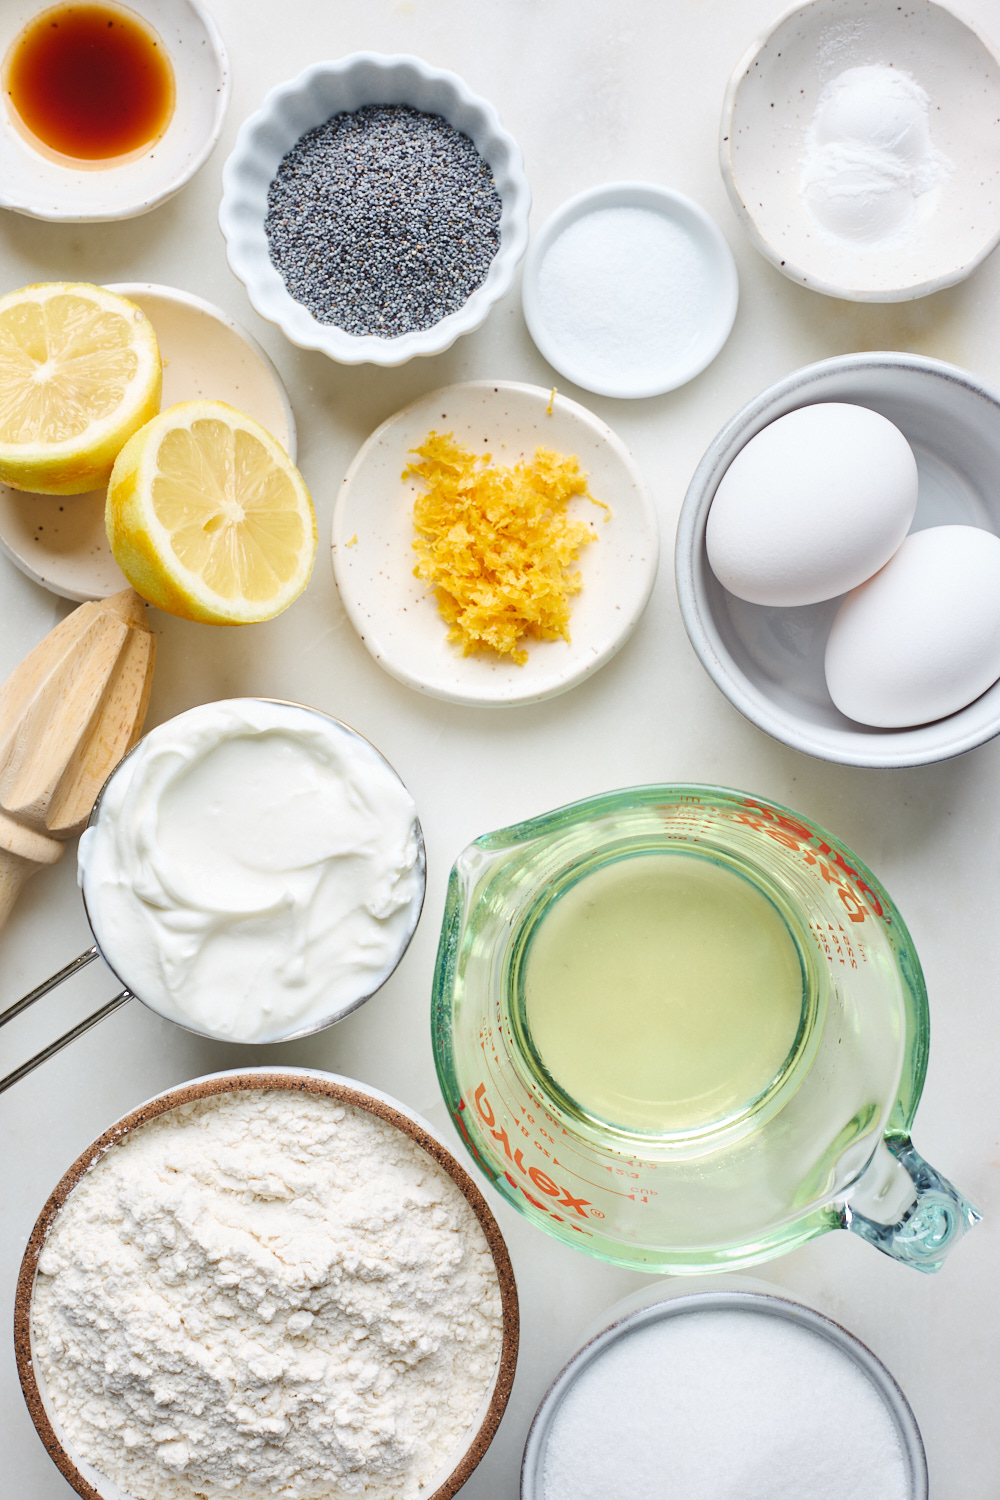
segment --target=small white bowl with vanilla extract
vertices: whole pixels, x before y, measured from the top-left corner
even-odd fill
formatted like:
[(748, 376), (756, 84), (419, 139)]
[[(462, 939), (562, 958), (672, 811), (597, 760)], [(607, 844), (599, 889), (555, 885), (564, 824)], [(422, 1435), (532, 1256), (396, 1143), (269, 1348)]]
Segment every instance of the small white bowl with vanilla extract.
[(36, 0), (8, 0), (0, 14), (0, 205), (33, 218), (71, 222), (109, 221), (142, 215), (177, 193), (206, 161), (221, 132), (230, 92), (230, 66), (217, 26), (198, 0), (134, 0), (129, 8), (112, 0), (39, 6)]

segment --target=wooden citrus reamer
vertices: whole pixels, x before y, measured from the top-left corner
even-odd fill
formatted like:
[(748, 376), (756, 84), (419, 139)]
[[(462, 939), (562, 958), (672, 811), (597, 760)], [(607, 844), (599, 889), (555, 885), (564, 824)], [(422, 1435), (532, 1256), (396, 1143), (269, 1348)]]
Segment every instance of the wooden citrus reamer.
[(25, 881), (41, 867), (59, 862), (67, 840), (83, 830), (101, 787), (115, 765), (140, 736), (150, 696), (155, 640), (147, 623), (145, 602), (130, 588), (107, 599), (85, 603), (71, 613), (34, 648), (0, 688), (0, 928), (4, 923)]

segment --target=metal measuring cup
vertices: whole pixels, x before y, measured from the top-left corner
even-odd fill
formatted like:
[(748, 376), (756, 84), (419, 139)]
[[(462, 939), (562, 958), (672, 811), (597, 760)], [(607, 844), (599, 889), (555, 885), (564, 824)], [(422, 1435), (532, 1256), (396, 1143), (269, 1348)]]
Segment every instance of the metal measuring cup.
[[(85, 913), (95, 941), (93, 945), (9, 1007), (0, 1013), (0, 1029), (43, 997), (100, 957), (123, 988), (117, 995), (0, 1080), (0, 1093), (4, 1092), (46, 1061), (134, 998), (158, 1015), (196, 1035), (218, 1041), (218, 1034), (169, 1016), (129, 987), (123, 975), (99, 945), (84, 890), (82, 894)], [(293, 1026), (287, 1031), (267, 1038), (267, 1044), (299, 1039), (324, 1029), (360, 1007), (383, 985), (402, 959), (419, 921), (426, 889), (426, 851), (420, 820), (415, 818), (414, 829), (417, 853), (414, 869), (417, 885), (409, 906), (407, 923), (391, 965), (374, 987), (337, 1006), (335, 1012), (302, 1026)], [(342, 721), (310, 706), (273, 698), (259, 698), (244, 701), (270, 703), (314, 715), (371, 748), (393, 776), (403, 784), (395, 771), (372, 743)], [(118, 763), (102, 787), (89, 818), (87, 828), (93, 827), (99, 816), (102, 803), (114, 780), (146, 741), (141, 739)], [(116, 955), (120, 968), (128, 968)]]

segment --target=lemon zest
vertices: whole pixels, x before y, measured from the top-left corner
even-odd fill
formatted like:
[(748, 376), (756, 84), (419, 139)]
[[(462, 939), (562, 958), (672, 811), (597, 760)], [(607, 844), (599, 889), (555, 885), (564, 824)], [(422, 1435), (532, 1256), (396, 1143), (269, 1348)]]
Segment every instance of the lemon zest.
[(570, 600), (582, 587), (581, 573), (571, 570), (582, 548), (597, 538), (592, 524), (568, 518), (569, 501), (580, 495), (603, 508), (607, 521), (611, 509), (590, 495), (578, 458), (538, 447), (533, 461), (506, 467), (494, 465), (490, 454), (478, 457), (448, 435), (431, 430), (401, 478), (422, 480), (426, 488), (415, 500), (413, 513), (418, 561), (412, 572), (432, 585), (439, 613), (449, 627), (447, 640), (462, 647), (463, 656), (487, 648), (522, 665), (529, 659), (523, 638), (569, 641)]

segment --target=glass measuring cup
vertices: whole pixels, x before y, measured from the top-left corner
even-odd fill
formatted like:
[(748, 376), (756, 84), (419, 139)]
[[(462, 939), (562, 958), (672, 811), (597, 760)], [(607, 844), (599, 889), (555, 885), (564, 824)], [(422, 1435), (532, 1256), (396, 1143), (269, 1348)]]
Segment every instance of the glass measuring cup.
[[(0, 1015), (1, 1027), (98, 956), (125, 987), (119, 995), (0, 1081), (0, 1092), (132, 998), (196, 1035), (246, 1043), (284, 1042), (312, 1034), (345, 1017), (379, 990), (403, 956), (419, 920), (425, 890), (425, 855), (421, 826), (400, 779), (372, 744), (344, 723), (313, 708), (274, 699), (237, 699), (200, 705), (152, 729), (117, 765), (99, 793), (84, 838), (101, 841), (80, 852), (80, 884), (95, 945)], [(226, 945), (195, 983), (202, 942), (222, 930)], [(214, 755), (234, 745), (254, 748), (250, 762), (229, 759), (205, 775)], [(220, 832), (219, 856), (200, 835), (212, 822)], [(330, 767), (330, 778), (313, 784), (307, 772), (311, 763)], [(348, 948), (317, 946), (344, 930)], [(170, 792), (190, 781), (181, 810)], [(277, 743), (277, 754), (260, 764), (264, 746)], [(376, 813), (386, 806), (392, 810), (388, 824), (379, 825)], [(306, 773), (293, 754), (308, 745)], [(212, 1003), (192, 1005), (193, 989)], [(299, 806), (288, 833), (292, 802)]]
[[(608, 793), (477, 839), (457, 860), (451, 875), (434, 980), (432, 1036), (440, 1084), (456, 1127), (479, 1166), (516, 1208), (558, 1238), (611, 1263), (658, 1272), (691, 1272), (746, 1265), (772, 1257), (832, 1228), (848, 1228), (896, 1259), (930, 1272), (980, 1215), (914, 1149), (908, 1137), (926, 1071), (929, 1023), (925, 986), (912, 941), (889, 896), (853, 852), (818, 826), (780, 806), (733, 791), (703, 786), (650, 786)], [(524, 965), (534, 935), (562, 897), (586, 876), (629, 858), (664, 854), (711, 862), (746, 880), (779, 912), (802, 966), (802, 1007), (798, 1031), (782, 1065), (762, 1089), (719, 1118), (684, 1128), (640, 1129), (599, 1118), (558, 1085), (533, 1044), (524, 1004)]]

